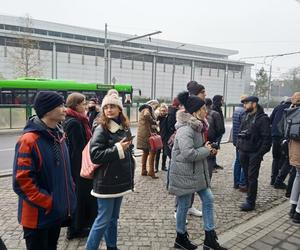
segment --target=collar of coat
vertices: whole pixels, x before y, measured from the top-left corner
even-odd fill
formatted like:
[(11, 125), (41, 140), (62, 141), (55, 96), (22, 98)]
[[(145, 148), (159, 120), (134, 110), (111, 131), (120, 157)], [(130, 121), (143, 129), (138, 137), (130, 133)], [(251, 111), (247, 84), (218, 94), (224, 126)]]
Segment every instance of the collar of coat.
[(115, 133), (119, 130), (123, 130), (123, 126), (121, 125), (120, 125), (114, 121), (112, 120), (110, 120), (109, 123), (108, 129), (111, 133)]
[[(193, 129), (197, 131), (201, 132), (203, 127), (203, 122), (199, 120), (189, 113), (188, 113), (183, 110), (179, 110), (176, 114), (176, 118), (177, 122), (175, 126), (176, 126), (176, 129), (183, 126), (189, 126)], [(204, 120), (204, 121), (208, 126), (207, 120)]]

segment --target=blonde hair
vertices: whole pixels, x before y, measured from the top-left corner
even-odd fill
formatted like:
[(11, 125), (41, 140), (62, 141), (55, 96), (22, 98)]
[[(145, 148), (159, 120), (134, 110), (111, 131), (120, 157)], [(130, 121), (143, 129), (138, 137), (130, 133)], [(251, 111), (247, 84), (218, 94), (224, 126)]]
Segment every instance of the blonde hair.
[(168, 107), (166, 103), (161, 103), (159, 107), (159, 109), (162, 108), (168, 109)]

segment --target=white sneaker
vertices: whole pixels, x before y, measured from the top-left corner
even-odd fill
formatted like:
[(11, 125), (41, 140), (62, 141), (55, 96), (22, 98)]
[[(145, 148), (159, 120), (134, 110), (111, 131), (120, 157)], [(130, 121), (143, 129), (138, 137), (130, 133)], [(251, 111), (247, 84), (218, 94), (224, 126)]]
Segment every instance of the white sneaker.
[(193, 215), (197, 217), (202, 217), (202, 211), (195, 209), (197, 208), (192, 207), (190, 208), (189, 209), (187, 213), (189, 215)]
[[(174, 217), (176, 221), (176, 212), (174, 212)], [(186, 226), (188, 224), (188, 220), (186, 218)]]

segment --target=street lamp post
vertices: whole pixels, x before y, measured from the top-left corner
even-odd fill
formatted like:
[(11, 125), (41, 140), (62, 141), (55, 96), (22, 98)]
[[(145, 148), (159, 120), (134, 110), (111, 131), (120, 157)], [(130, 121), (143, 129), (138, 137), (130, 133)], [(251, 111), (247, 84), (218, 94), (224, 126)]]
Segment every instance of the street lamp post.
[(175, 73), (175, 59), (177, 50), (181, 47), (185, 46), (185, 44), (181, 44), (181, 45), (175, 48), (175, 53), (173, 57), (173, 66), (172, 73), (171, 88), (171, 101), (173, 100), (174, 96), (174, 89)]
[(277, 55), (279, 56), (275, 56), (271, 59), (270, 66), (270, 70), (269, 75), (268, 88), (267, 103), (267, 110), (269, 110), (269, 106), (271, 93), (271, 86), (272, 88), (271, 84), (272, 70), (272, 66), (273, 60), (274, 60), (282, 55)]
[[(108, 41), (108, 34), (107, 23), (105, 23), (105, 32), (104, 51), (104, 84), (108, 84), (110, 81), (108, 80), (109, 76), (109, 66), (110, 54), (109, 50), (110, 44)], [(120, 40), (120, 45), (124, 45), (124, 43), (130, 41), (146, 37), (150, 37), (150, 36), (162, 33), (162, 31), (158, 31), (154, 32), (146, 34), (139, 36), (134, 37), (121, 41)]]

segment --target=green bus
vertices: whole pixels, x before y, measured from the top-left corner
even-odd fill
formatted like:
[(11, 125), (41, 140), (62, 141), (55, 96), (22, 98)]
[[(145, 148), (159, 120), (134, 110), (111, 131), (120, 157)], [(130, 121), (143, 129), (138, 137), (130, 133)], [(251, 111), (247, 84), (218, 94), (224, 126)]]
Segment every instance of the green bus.
[(22, 105), (31, 106), (37, 92), (44, 90), (52, 91), (56, 91), (60, 94), (66, 99), (69, 94), (73, 92), (79, 92), (85, 95), (87, 100), (91, 98), (97, 98), (101, 102), (108, 90), (112, 89), (116, 89), (119, 93), (120, 97), (124, 103), (129, 100), (132, 100), (132, 95), (133, 89), (130, 84), (122, 84), (108, 85), (96, 83), (85, 83), (69, 80), (52, 80), (48, 79), (26, 78), (21, 78), (14, 80), (0, 80), (0, 106), (17, 105)]

